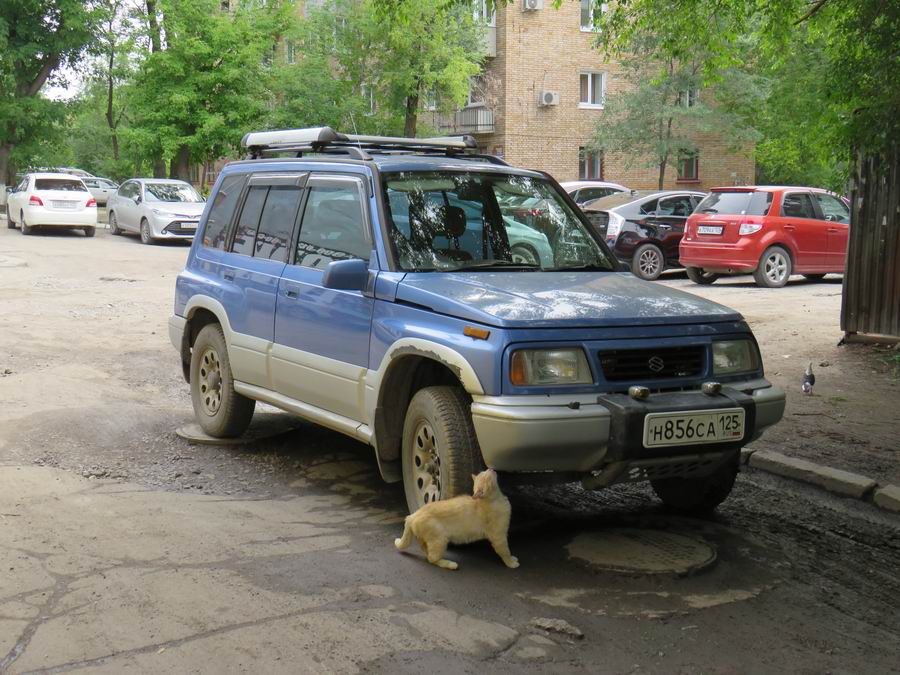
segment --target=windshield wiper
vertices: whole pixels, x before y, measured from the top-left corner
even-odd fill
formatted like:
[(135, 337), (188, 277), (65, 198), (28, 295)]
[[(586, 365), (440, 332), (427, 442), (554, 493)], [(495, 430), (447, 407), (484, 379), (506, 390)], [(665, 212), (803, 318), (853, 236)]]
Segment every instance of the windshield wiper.
[(444, 269), (443, 271), (449, 272), (466, 271), (479, 269), (500, 268), (509, 269), (513, 268), (530, 270), (533, 269), (541, 269), (540, 264), (515, 262), (507, 260), (495, 260), (491, 259), (472, 262), (457, 267)]

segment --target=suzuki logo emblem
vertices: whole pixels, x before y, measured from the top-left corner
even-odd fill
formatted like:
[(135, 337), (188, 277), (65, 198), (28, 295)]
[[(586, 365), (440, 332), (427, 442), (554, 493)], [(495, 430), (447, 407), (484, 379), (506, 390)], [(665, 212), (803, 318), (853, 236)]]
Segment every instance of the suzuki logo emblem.
[(652, 356), (647, 362), (648, 368), (655, 373), (661, 372), (664, 368), (665, 364), (662, 358), (658, 356)]

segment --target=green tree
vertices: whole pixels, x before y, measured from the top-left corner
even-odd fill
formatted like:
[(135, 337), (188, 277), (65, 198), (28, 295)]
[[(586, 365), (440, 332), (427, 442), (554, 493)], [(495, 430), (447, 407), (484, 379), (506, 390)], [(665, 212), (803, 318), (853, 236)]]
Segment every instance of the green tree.
[(42, 97), (38, 94), (63, 64), (77, 62), (91, 38), (98, 17), (93, 3), (82, 0), (4, 0), (0, 5), (0, 182), (14, 183), (16, 163), (27, 164), (45, 136), (51, 132), (64, 113), (64, 105)]
[(418, 115), (426, 98), (449, 110), (465, 102), (471, 80), (480, 72), (484, 51), (484, 29), (474, 17), (470, 4), (437, 3), (427, 0), (399, 0), (395, 12), (383, 12), (375, 0), (335, 0), (319, 9), (310, 11), (302, 30), (301, 41), (304, 55), (298, 67), (315, 69), (323, 80), (325, 70), (349, 87), (348, 111), (359, 110), (357, 97), (371, 98), (376, 104), (363, 121), (354, 115), (355, 124), (384, 133), (402, 133), (407, 136), (415, 136), (419, 125)]
[(593, 145), (605, 152), (622, 156), (627, 166), (639, 165), (657, 168), (659, 190), (663, 188), (668, 167), (684, 155), (690, 155), (698, 150), (697, 142), (701, 135), (715, 135), (725, 140), (733, 151), (747, 150), (759, 137), (752, 125), (748, 111), (761, 95), (760, 83), (746, 73), (736, 68), (730, 68), (730, 76), (723, 79), (717, 89), (701, 91), (703, 61), (699, 59), (680, 61), (671, 56), (663, 62), (652, 58), (659, 55), (645, 53), (621, 60), (624, 84), (617, 93), (606, 98), (604, 111), (598, 122)]
[(126, 131), (128, 142), (138, 147), (146, 157), (162, 157), (170, 161), (170, 175), (187, 180), (191, 161), (204, 162), (223, 155), (237, 146), (243, 133), (262, 117), (268, 94), (265, 85), (277, 37), (282, 31), (290, 8), (288, 3), (275, 0), (270, 3), (243, 3), (231, 12), (223, 11), (218, 0), (160, 0), (151, 9), (161, 12), (160, 35), (150, 25), (151, 51), (140, 64), (129, 88), (128, 102), (132, 123)]

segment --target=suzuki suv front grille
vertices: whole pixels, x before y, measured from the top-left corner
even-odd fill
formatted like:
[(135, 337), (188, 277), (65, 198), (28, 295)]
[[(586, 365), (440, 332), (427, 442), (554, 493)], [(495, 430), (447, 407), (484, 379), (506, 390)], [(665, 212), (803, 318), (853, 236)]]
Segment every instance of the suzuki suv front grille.
[(701, 345), (636, 349), (626, 350), (601, 350), (598, 355), (601, 368), (606, 381), (614, 382), (654, 380), (694, 377), (701, 375), (704, 369), (705, 347)]

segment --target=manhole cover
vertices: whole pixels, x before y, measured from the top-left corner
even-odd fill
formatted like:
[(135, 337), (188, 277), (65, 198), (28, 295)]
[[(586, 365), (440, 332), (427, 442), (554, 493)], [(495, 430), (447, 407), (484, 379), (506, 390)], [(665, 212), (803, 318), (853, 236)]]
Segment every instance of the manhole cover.
[(576, 537), (567, 547), (570, 557), (579, 559), (601, 569), (620, 572), (646, 574), (687, 574), (709, 567), (716, 560), (716, 549), (703, 540), (686, 535), (654, 530), (620, 528), (598, 532), (586, 533)]

